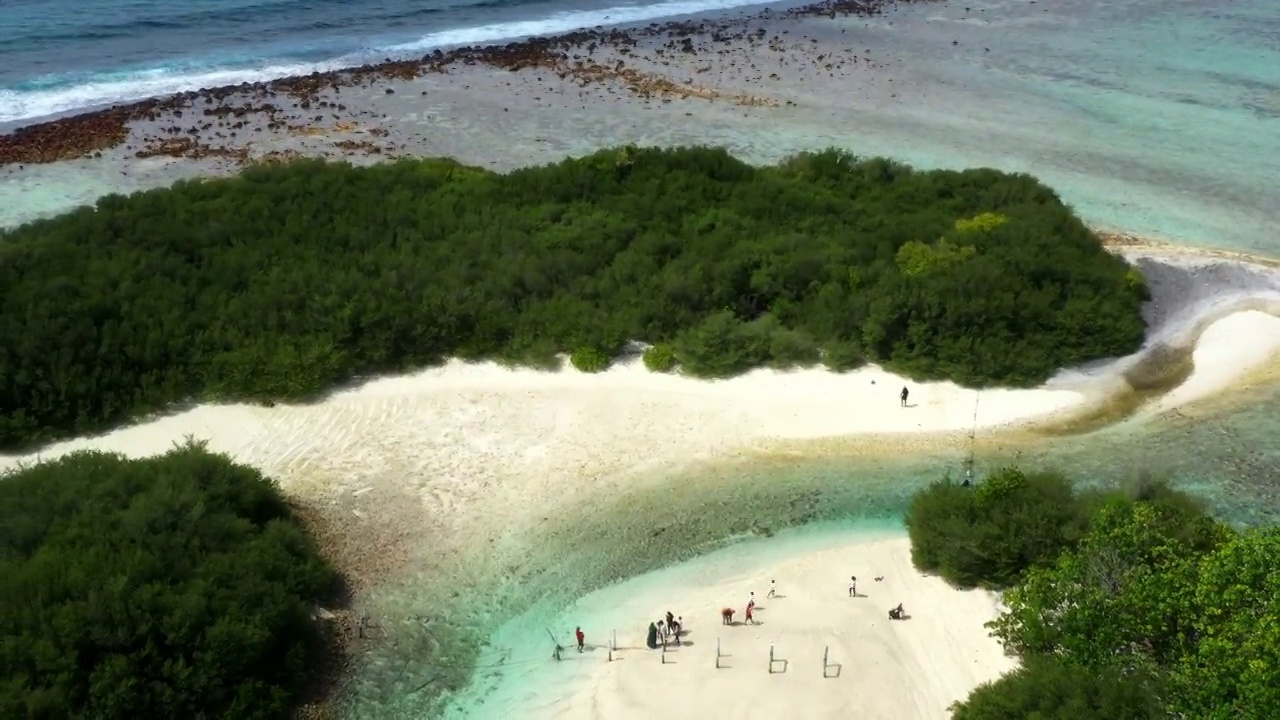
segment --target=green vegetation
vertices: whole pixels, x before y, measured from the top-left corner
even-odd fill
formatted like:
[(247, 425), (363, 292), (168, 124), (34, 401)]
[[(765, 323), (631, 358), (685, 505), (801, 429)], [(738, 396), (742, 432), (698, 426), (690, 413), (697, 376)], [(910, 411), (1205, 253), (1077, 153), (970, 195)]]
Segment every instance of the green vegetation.
[(330, 590), (335, 578), (274, 488), (260, 473), (189, 445), (157, 458), (133, 461), (110, 455), (82, 452), (0, 479), (0, 716), (12, 718), (275, 718), (286, 716), (317, 656), (317, 635), (310, 617), (311, 601)]
[(611, 363), (611, 358), (598, 348), (586, 347), (574, 351), (570, 357), (570, 361), (574, 368), (582, 372), (591, 373), (600, 372), (608, 368)]
[(1280, 528), (1240, 532), (1214, 521), (1196, 501), (1161, 484), (1143, 483), (1132, 492), (1072, 492), (1061, 475), (1027, 475), (1008, 468), (971, 487), (941, 481), (914, 497), (908, 517), (916, 566), (965, 582), (1008, 588), (1003, 599), (1008, 610), (988, 625), (1008, 650), (1023, 657), (1024, 669), (980, 688), (952, 709), (956, 720), (1016, 717), (1144, 718), (1149, 717), (1270, 718), (1280, 700), (1280, 552)]
[(947, 480), (934, 483), (912, 497), (905, 519), (911, 540), (913, 564), (921, 570), (939, 575), (960, 587), (990, 586), (1003, 588), (1017, 581), (1028, 568), (1055, 561), (1062, 550), (1078, 538), (1082, 517), (1071, 483), (1060, 473), (1025, 474), (1016, 468), (1005, 468), (972, 488)]
[(14, 446), (90, 431), (194, 399), (300, 400), (342, 381), (435, 363), (450, 356), (552, 367), (558, 354), (592, 348), (609, 357), (631, 339), (669, 347), (684, 371), (700, 376), (730, 375), (755, 367), (818, 363), (845, 370), (871, 359), (918, 378), (950, 378), (969, 385), (1034, 384), (1064, 365), (1131, 352), (1145, 332), (1139, 311), (1146, 287), (1124, 262), (1109, 254), (1053, 192), (1030, 177), (988, 170), (918, 172), (884, 159), (859, 160), (835, 151), (800, 155), (777, 167), (751, 167), (716, 149), (623, 149), (500, 175), (446, 161), (408, 161), (361, 168), (310, 161), (252, 168), (234, 179), (178, 183), (174, 188), (100, 199), (96, 206), (0, 233), (0, 446)]
[(1023, 666), (993, 682), (984, 684), (973, 691), (967, 699), (953, 708), (953, 720), (1006, 720), (1029, 718), (1044, 720), (1162, 720), (1168, 717), (1157, 700), (1149, 681), (1139, 676), (1097, 671), (1084, 667), (1069, 665), (1050, 658), (1031, 657)]
[(671, 372), (677, 364), (674, 351), (669, 345), (659, 344), (646, 349), (643, 355), (643, 363), (650, 372)]

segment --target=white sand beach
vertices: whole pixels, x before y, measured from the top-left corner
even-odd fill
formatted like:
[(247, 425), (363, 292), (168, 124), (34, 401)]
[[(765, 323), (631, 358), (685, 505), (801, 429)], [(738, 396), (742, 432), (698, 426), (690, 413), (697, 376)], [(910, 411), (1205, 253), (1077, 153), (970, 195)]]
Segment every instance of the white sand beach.
[[(968, 431), (975, 423), (983, 428), (1026, 422), (1076, 408), (1084, 400), (1081, 392), (1055, 389), (985, 390), (981, 394), (949, 383), (916, 383), (872, 366), (842, 375), (822, 369), (786, 371), (761, 370), (716, 382), (649, 372), (634, 358), (593, 376), (567, 367), (558, 373), (506, 368), (493, 363), (453, 363), (409, 375), (375, 380), (313, 404), (266, 407), (250, 405), (205, 405), (94, 437), (58, 443), (23, 459), (51, 458), (74, 450), (97, 449), (139, 457), (163, 452), (189, 436), (279, 478), (285, 487), (348, 488), (364, 476), (392, 470), (439, 476), (457, 492), (496, 473), (586, 478), (663, 463), (746, 452), (756, 440)], [(907, 407), (900, 406), (899, 390), (911, 389)], [(5, 457), (0, 468), (20, 460)]]
[[(596, 375), (460, 363), (373, 380), (306, 405), (204, 404), (0, 460), (0, 472), (83, 449), (152, 456), (191, 438), (265, 472), (307, 516), (325, 552), (346, 574), (354, 599), (342, 618), (369, 611), (380, 637), (359, 648), (363, 717), (418, 720), (439, 669), (480, 645), (484, 656), (456, 716), (468, 720), (527, 718), (945, 718), (950, 704), (1015, 666), (982, 626), (998, 612), (993, 594), (957, 591), (914, 570), (901, 531), (873, 536), (834, 532), (806, 545), (772, 529), (862, 511), (861, 498), (838, 505), (829, 486), (891, 485), (898, 501), (917, 486), (885, 470), (880, 458), (965, 452), (973, 429), (991, 458), (1041, 454), (1064, 436), (1023, 430), (1066, 427), (1121, 395), (1144, 402), (1126, 422), (1172, 427), (1157, 445), (1117, 432), (1125, 452), (1096, 453), (1114, 471), (1163, 452), (1179, 460), (1221, 443), (1234, 458), (1213, 490), (1251, 504), (1255, 484), (1271, 483), (1269, 393), (1248, 393), (1259, 418), (1247, 439), (1214, 430), (1192, 437), (1189, 404), (1208, 415), (1214, 398), (1256, 384), (1274, 393), (1280, 372), (1280, 263), (1249, 254), (1275, 253), (1275, 103), (1252, 72), (1272, 46), (1243, 38), (1235, 14), (1148, 2), (1110, 3), (902, 3), (885, 17), (761, 17), (645, 35), (636, 43), (602, 42), (594, 34), (564, 47), (563, 61), (589, 65), (595, 80), (548, 62), (463, 63), (412, 78), (399, 73), (304, 91), (246, 88), (186, 100), (130, 121), (124, 141), (74, 160), (0, 164), (0, 228), (62, 212), (110, 193), (140, 191), (184, 179), (227, 176), (249, 161), (308, 156), (366, 164), (394, 157), (443, 156), (495, 171), (546, 163), (616, 145), (718, 145), (751, 162), (776, 162), (800, 150), (839, 147), (928, 167), (990, 167), (1036, 174), (1091, 223), (1138, 231), (1105, 238), (1118, 255), (1151, 261), (1148, 346), (1179, 352), (1194, 340), (1193, 372), (1172, 391), (1135, 394), (1124, 373), (1147, 355), (1091, 364), (1034, 389), (971, 391), (946, 383), (915, 383), (873, 366), (851, 373), (763, 370), (715, 383), (647, 372), (635, 358)], [(644, 627), (668, 610), (684, 616), (688, 642), (663, 655), (644, 647)], [(859, 471), (801, 488), (773, 469), (815, 457)], [(585, 625), (590, 651), (550, 662), (544, 619), (562, 637)], [(721, 626), (721, 607), (743, 608), (751, 591), (758, 597), (757, 625)], [(1191, 46), (1204, 58), (1253, 59), (1193, 67), (1181, 60)], [(1218, 246), (1198, 249), (1150, 241), (1153, 235)], [(885, 612), (900, 601), (911, 619), (891, 623)], [(759, 507), (796, 503), (757, 523)], [(629, 580), (583, 596), (582, 589), (627, 576)], [(621, 647), (611, 661), (606, 643), (615, 627)], [(755, 537), (717, 552), (715, 540)], [(619, 562), (644, 547), (648, 564)], [(859, 576), (859, 598), (846, 594), (850, 574)], [(423, 640), (427, 626), (455, 633)], [(101, 138), (101, 127), (72, 133)], [(772, 579), (782, 597), (766, 597)]]
[[(1075, 413), (1097, 398), (1079, 383), (1024, 390), (967, 390), (950, 383), (915, 383), (873, 366), (843, 374), (817, 369), (786, 371), (761, 370), (717, 382), (649, 372), (634, 358), (593, 376), (570, 368), (549, 372), (456, 362), (408, 375), (374, 380), (305, 406), (204, 405), (93, 437), (57, 443), (30, 455), (0, 457), (0, 471), (77, 450), (96, 449), (137, 457), (162, 453), (188, 437), (264, 471), (292, 495), (318, 500), (355, 496), (372, 503), (380, 496), (417, 500), (414, 514), (461, 545), (488, 533), (496, 518), (507, 523), (628, 486), (643, 472), (704, 460), (747, 458), (767, 444), (817, 438), (846, 438), (845, 449), (870, 455), (895, 452), (942, 437), (963, 437), (972, 429), (1011, 429)], [(1156, 405), (1160, 412), (1214, 393), (1273, 358), (1280, 343), (1280, 319), (1262, 312), (1242, 312), (1223, 317), (1206, 327), (1195, 355), (1196, 373)], [(897, 394), (905, 386), (911, 390), (907, 406), (901, 408)], [(1089, 381), (1111, 388), (1116, 378), (1098, 376)]]
[[(87, 448), (140, 457), (164, 452), (190, 437), (276, 478), (286, 493), (319, 504), (350, 504), (355, 515), (342, 532), (380, 549), (360, 550), (361, 564), (402, 562), (408, 533), (431, 538), (437, 553), (459, 556), (567, 507), (583, 508), (678, 471), (689, 463), (751, 458), (756, 446), (769, 442), (820, 437), (865, 438), (867, 455), (884, 454), (974, 427), (976, 393), (949, 383), (914, 383), (872, 366), (841, 375), (818, 368), (785, 372), (762, 370), (718, 382), (648, 372), (636, 358), (591, 376), (567, 366), (559, 372), (510, 369), (491, 363), (453, 363), (409, 375), (378, 379), (310, 405), (206, 405), (94, 437), (61, 442), (26, 458), (0, 457), (0, 469)], [(977, 406), (979, 427), (1008, 426), (1072, 410), (1084, 402), (1083, 394), (1069, 390), (985, 390)], [(898, 395), (904, 385), (910, 388), (909, 406), (901, 408)]]
[(1214, 395), (1240, 381), (1247, 382), (1252, 374), (1280, 360), (1280, 317), (1256, 310), (1248, 310), (1226, 316), (1207, 326), (1201, 334), (1192, 356), (1194, 368), (1190, 376), (1177, 387), (1155, 402), (1150, 410), (1156, 412), (1164, 412)]
[[(189, 437), (265, 471), (291, 496), (313, 506), (332, 506), (345, 520), (340, 532), (351, 547), (337, 561), (368, 577), (354, 581), (358, 592), (390, 571), (480, 573), (482, 549), (555, 513), (583, 513), (665, 476), (657, 471), (703, 460), (750, 459), (763, 443), (833, 437), (865, 439), (868, 456), (941, 437), (963, 437), (975, 425), (994, 434), (1078, 411), (1091, 400), (1089, 387), (1053, 382), (1039, 389), (971, 391), (946, 383), (914, 383), (873, 366), (842, 375), (819, 369), (756, 372), (715, 382), (650, 373), (634, 359), (592, 376), (568, 368), (554, 373), (457, 362), (405, 376), (375, 380), (313, 404), (289, 406), (205, 405), (94, 437), (59, 443), (32, 455), (0, 458), (0, 471), (77, 450), (99, 449), (137, 457), (160, 453)], [(708, 570), (700, 582), (626, 596), (606, 609), (653, 620), (670, 605), (695, 632), (666, 666), (649, 650), (622, 650), (617, 663), (592, 655), (593, 667), (563, 665), (564, 682), (547, 682), (553, 694), (526, 706), (523, 717), (821, 717), (944, 718), (947, 705), (1013, 666), (981, 625), (997, 613), (991, 595), (955, 591), (911, 569), (908, 541), (900, 537), (798, 555), (729, 576)], [(1280, 317), (1247, 310), (1212, 321), (1200, 335), (1192, 377), (1149, 407), (1162, 412), (1214, 394), (1274, 361), (1280, 348)], [(752, 589), (759, 599), (758, 626), (720, 627), (719, 608), (744, 606)], [(619, 639), (625, 647), (642, 647), (641, 624), (629, 624)], [(787, 671), (767, 673), (768, 645), (773, 644)], [(889, 623), (885, 611), (903, 601), (911, 620)], [(823, 647), (838, 668), (839, 677), (822, 677)], [(847, 598), (848, 575), (859, 575), (862, 598)], [(725, 668), (715, 669), (714, 638), (724, 642)], [(783, 598), (765, 599), (769, 579), (777, 579)], [(901, 407), (897, 395), (904, 385), (910, 388), (908, 407)]]
[[(1077, 411), (1090, 399), (1090, 387), (1052, 382), (1036, 389), (966, 389), (949, 382), (915, 382), (873, 366), (842, 374), (818, 368), (788, 371), (758, 370), (730, 379), (709, 381), (649, 372), (633, 357), (597, 374), (584, 374), (567, 365), (554, 373), (456, 361), (413, 374), (377, 379), (314, 403), (268, 407), (247, 404), (203, 405), (95, 436), (56, 443), (26, 456), (0, 456), (0, 469), (89, 448), (140, 457), (161, 453), (190, 436), (278, 478), (285, 487), (350, 488), (363, 475), (399, 470), (448, 475), (450, 485), (465, 484), (506, 468), (524, 474), (591, 475), (749, 451), (757, 441), (868, 436), (920, 436), (1025, 425)], [(1280, 350), (1280, 317), (1247, 309), (1218, 318), (1204, 327), (1195, 347), (1193, 375), (1155, 404), (1161, 411), (1205, 397), (1269, 362)], [(906, 386), (911, 392), (906, 408), (900, 406), (898, 392)]]
[[(520, 683), (531, 691), (519, 701), (530, 717), (574, 720), (592, 718), (819, 718), (852, 717), (888, 720), (946, 718), (948, 705), (965, 697), (972, 688), (1017, 666), (982, 625), (998, 615), (997, 596), (985, 591), (958, 591), (937, 578), (925, 577), (913, 569), (906, 537), (866, 540), (792, 557), (737, 573), (717, 572), (715, 567), (699, 567), (696, 576), (679, 578), (671, 584), (649, 584), (639, 593), (606, 592), (585, 599), (583, 610), (590, 615), (592, 600), (609, 603), (609, 611), (598, 619), (625, 622), (610, 662), (608, 632), (590, 628), (603, 646), (581, 656), (569, 651), (572, 669), (540, 667), (574, 690), (569, 698), (556, 697), (532, 677)], [(645, 621), (658, 619), (668, 610), (684, 617), (688, 645), (670, 642), (666, 653), (645, 647)], [(744, 607), (752, 591), (757, 599), (754, 624), (742, 624)], [(733, 626), (721, 625), (720, 610), (728, 605), (737, 609)], [(910, 618), (890, 621), (887, 610), (901, 602)], [(858, 576), (857, 598), (847, 594), (850, 574)], [(771, 579), (777, 581), (777, 597), (767, 597)], [(723, 656), (717, 661), (717, 640)]]

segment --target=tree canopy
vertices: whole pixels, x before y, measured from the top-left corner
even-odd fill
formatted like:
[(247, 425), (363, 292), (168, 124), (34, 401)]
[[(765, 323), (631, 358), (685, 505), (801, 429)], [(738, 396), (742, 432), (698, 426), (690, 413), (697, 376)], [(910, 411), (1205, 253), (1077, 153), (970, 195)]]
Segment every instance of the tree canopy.
[(1048, 657), (1032, 657), (1021, 667), (994, 681), (977, 687), (966, 700), (953, 706), (953, 720), (1006, 720), (1019, 719), (1042, 720), (1162, 720), (1168, 717), (1158, 701), (1150, 680), (1142, 676), (1124, 676), (1118, 673), (1097, 671), (1087, 668), (1063, 663)]
[(1065, 365), (1135, 351), (1143, 337), (1141, 278), (1102, 245), (1052, 191), (1032, 178), (989, 169), (920, 172), (884, 159), (860, 160), (836, 151), (800, 155), (774, 167), (752, 167), (717, 149), (619, 149), (500, 175), (442, 160), (405, 161), (364, 168), (310, 161), (250, 168), (235, 178), (183, 182), (167, 189), (102, 198), (97, 205), (0, 233), (0, 447), (94, 430), (183, 401), (213, 399), (303, 400), (344, 380), (431, 364), (449, 356), (548, 366), (562, 353), (578, 353), (581, 368), (599, 371), (631, 339), (663, 346), (652, 366), (708, 377), (756, 368), (825, 362), (843, 370), (871, 359), (918, 378), (949, 378), (968, 385), (1033, 385)]
[(273, 487), (260, 473), (189, 445), (157, 458), (136, 461), (99, 453), (77, 453), (0, 478), (0, 716), (11, 718), (275, 718), (286, 716), (318, 651), (310, 604), (331, 589), (334, 575)]
[(1025, 661), (1022, 670), (980, 688), (953, 709), (955, 720), (1007, 717), (1130, 717), (1261, 718), (1273, 716), (1280, 692), (1280, 527), (1239, 532), (1210, 518), (1200, 503), (1161, 484), (1144, 483), (1134, 492), (1071, 492), (1061, 475), (1029, 476), (1008, 468), (971, 488), (944, 481), (922, 490), (912, 502), (909, 519), (916, 565), (941, 570), (949, 579), (975, 579), (993, 585), (1012, 585), (1004, 594), (1005, 611), (988, 626), (1005, 647)]
[(1083, 522), (1081, 508), (1070, 481), (1063, 474), (1051, 472), (1026, 474), (1016, 467), (1000, 469), (973, 487), (948, 480), (936, 481), (913, 496), (904, 519), (911, 539), (913, 564), (920, 570), (932, 572), (961, 587), (1006, 587), (1016, 582), (1028, 568), (1055, 561), (1062, 550), (1078, 538)]

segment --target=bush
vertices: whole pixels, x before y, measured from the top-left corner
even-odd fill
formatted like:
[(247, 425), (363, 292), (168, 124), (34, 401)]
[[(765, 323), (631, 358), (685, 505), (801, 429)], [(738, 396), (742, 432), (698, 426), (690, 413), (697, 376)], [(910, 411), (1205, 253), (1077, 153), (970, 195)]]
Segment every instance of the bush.
[(1071, 484), (1064, 476), (1054, 473), (1025, 474), (1016, 468), (1005, 468), (970, 488), (949, 480), (937, 481), (912, 497), (905, 519), (911, 540), (913, 562), (918, 569), (937, 574), (959, 587), (1006, 587), (1017, 581), (1028, 568), (1051, 562), (1080, 535), (1083, 522)]
[(696, 377), (723, 377), (736, 375), (764, 364), (771, 358), (772, 324), (765, 322), (746, 323), (727, 310), (712, 314), (699, 324), (677, 336), (673, 344), (676, 358), (685, 372)]
[(607, 369), (611, 363), (611, 358), (598, 349), (591, 347), (584, 347), (574, 351), (570, 358), (571, 364), (578, 370), (585, 373), (596, 373)]
[(1035, 718), (1039, 720), (1158, 720), (1166, 716), (1152, 689), (1150, 680), (1136, 674), (1126, 676), (1115, 670), (1097, 671), (1061, 663), (1052, 659), (1037, 658), (993, 682), (987, 683), (974, 690), (965, 701), (952, 706), (952, 720), (1009, 720), (1017, 718)]
[(865, 365), (867, 361), (865, 356), (857, 342), (853, 341), (842, 341), (828, 344), (822, 353), (822, 363), (831, 370), (838, 372), (844, 372), (856, 369)]
[(776, 167), (752, 167), (715, 148), (604, 150), (590, 156), (499, 174), (438, 160), (403, 161), (362, 168), (311, 161), (248, 168), (236, 178), (178, 183), (170, 189), (101, 198), (97, 205), (0, 233), (0, 448), (90, 432), (191, 399), (298, 400), (355, 378), (422, 367), (453, 357), (553, 367), (562, 354), (593, 346), (608, 356), (628, 340), (665, 345), (695, 374), (718, 377), (759, 367), (814, 363), (823, 347), (827, 364), (844, 369), (868, 359), (922, 379), (945, 378), (977, 386), (1039, 383), (1062, 366), (1134, 351), (1143, 341), (1142, 284), (1047, 188), (1029, 177), (987, 170), (922, 172), (882, 159), (858, 160), (838, 152), (804, 154)]
[(817, 364), (820, 359), (820, 352), (813, 338), (805, 333), (779, 326), (770, 333), (770, 343), (769, 350), (770, 356), (769, 365), (774, 368), (807, 367)]
[(659, 344), (646, 349), (643, 355), (643, 362), (648, 371), (664, 373), (672, 371), (676, 367), (677, 362), (673, 348), (666, 344)]
[[(1003, 593), (1004, 613), (986, 625), (1007, 650), (1022, 657), (1023, 669), (974, 691), (969, 699), (952, 707), (957, 720), (1016, 717), (1071, 718), (1270, 718), (1280, 700), (1280, 542), (1280, 529), (1238, 532), (1211, 519), (1200, 502), (1161, 483), (1143, 479), (1122, 491), (1087, 491), (1071, 498), (1055, 475), (1029, 476), (1007, 469), (972, 489), (939, 482), (913, 498), (909, 520), (915, 561), (963, 578), (1006, 580), (1021, 565), (1022, 579)], [(1042, 556), (1056, 543), (1061, 553), (1049, 563)], [(993, 511), (1007, 515), (1007, 523), (993, 517)]]
[(136, 461), (98, 453), (74, 454), (0, 479), (0, 671), (0, 716), (14, 718), (285, 718), (318, 653), (317, 636), (310, 617), (311, 603), (329, 590), (335, 577), (269, 481), (257, 472), (190, 445), (157, 458)]

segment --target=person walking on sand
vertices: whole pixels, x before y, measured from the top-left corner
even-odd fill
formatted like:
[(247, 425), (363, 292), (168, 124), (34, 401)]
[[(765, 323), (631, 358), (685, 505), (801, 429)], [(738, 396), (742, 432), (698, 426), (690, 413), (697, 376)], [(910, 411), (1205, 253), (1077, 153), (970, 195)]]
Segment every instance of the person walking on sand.
[(749, 604), (746, 608), (745, 612), (744, 623), (747, 624), (755, 624), (753, 614), (753, 604)]
[(904, 386), (900, 393), (900, 405), (903, 407), (907, 407), (908, 403), (909, 392), (908, 388)]
[(856, 576), (851, 576), (849, 587), (849, 597), (857, 597), (857, 581)]
[(584, 651), (585, 641), (585, 636), (583, 632), (579, 626), (575, 630), (575, 634), (577, 642), (577, 648), (579, 653), (582, 653)]
[(671, 611), (667, 611), (665, 616), (666, 622), (666, 626), (668, 634), (674, 632), (674, 624), (675, 616)]
[(754, 592), (751, 592), (747, 605), (748, 610), (754, 609), (756, 602), (755, 604)]
[(776, 580), (771, 580), (770, 590), (767, 595), (767, 598), (771, 599), (776, 597)]

